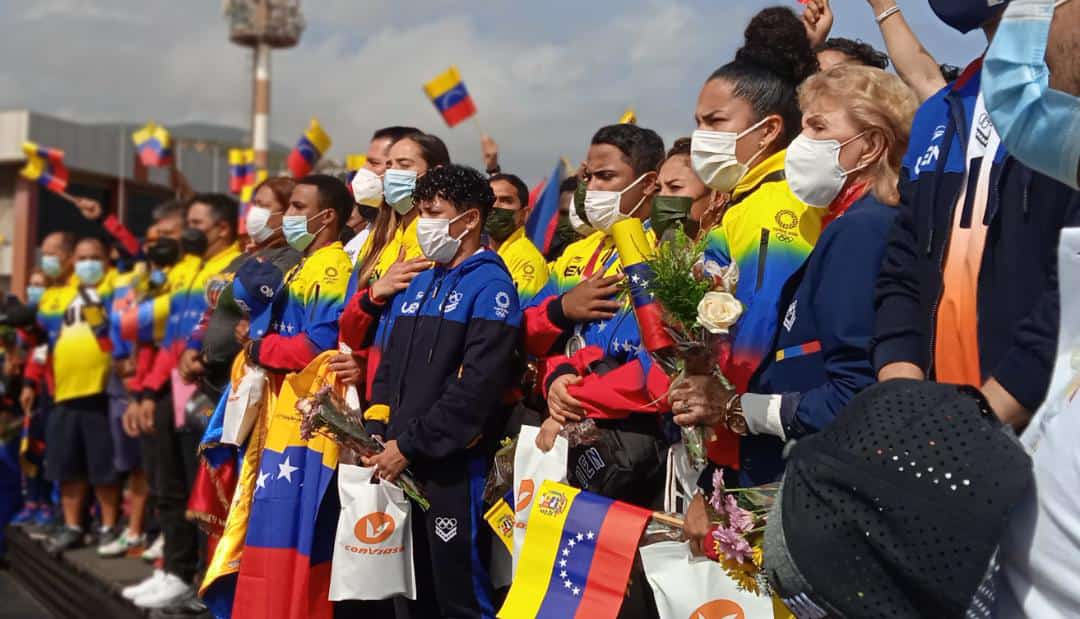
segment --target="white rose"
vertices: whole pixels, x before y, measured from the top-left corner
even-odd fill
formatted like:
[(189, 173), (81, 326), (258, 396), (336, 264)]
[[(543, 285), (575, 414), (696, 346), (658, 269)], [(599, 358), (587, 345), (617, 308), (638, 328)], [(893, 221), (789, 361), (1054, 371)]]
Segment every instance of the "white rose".
[(697, 323), (712, 334), (727, 334), (729, 328), (736, 323), (743, 311), (742, 305), (731, 293), (714, 291), (706, 293), (697, 306)]

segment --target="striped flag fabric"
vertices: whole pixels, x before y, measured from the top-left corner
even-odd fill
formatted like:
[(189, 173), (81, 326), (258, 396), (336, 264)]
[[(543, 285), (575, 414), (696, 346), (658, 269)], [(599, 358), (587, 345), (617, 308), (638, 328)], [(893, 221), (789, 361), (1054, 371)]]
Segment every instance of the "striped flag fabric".
[(449, 127), (453, 127), (476, 114), (476, 108), (456, 66), (451, 67), (424, 85), (423, 89)]
[(296, 145), (287, 158), (287, 166), (294, 178), (299, 178), (311, 173), (319, 159), (328, 151), (332, 144), (332, 140), (322, 127), (316, 118), (312, 118), (308, 128), (298, 141)]
[(164, 127), (151, 121), (132, 134), (132, 139), (142, 164), (147, 167), (166, 167), (172, 164), (173, 152), (171, 146), (171, 137), (169, 131)]
[(235, 194), (240, 194), (244, 187), (255, 184), (255, 153), (253, 148), (234, 148), (228, 150), (229, 168), (229, 191)]
[(62, 150), (52, 148), (42, 147), (33, 142), (24, 142), (23, 150), (28, 162), (19, 172), (23, 177), (37, 182), (42, 186), (51, 191), (59, 193), (65, 192), (68, 184), (69, 173), (64, 163), (64, 154)]
[(560, 193), (559, 189), (564, 177), (565, 165), (561, 159), (555, 166), (550, 176), (541, 184), (542, 188), (535, 200), (531, 205), (532, 209), (525, 224), (526, 235), (541, 252), (546, 255), (550, 251), (559, 219), (559, 201)]

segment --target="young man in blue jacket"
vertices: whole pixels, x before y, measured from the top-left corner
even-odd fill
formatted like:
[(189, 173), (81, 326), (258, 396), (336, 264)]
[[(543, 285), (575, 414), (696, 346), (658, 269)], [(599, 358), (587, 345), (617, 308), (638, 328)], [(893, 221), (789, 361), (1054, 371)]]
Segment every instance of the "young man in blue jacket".
[(489, 555), (491, 538), (482, 522), (482, 491), (489, 461), (505, 420), (501, 397), (512, 382), (517, 364), (521, 316), (516, 289), (507, 268), (495, 252), (481, 246), (480, 236), (494, 198), (486, 178), (476, 170), (455, 164), (434, 168), (417, 181), (413, 199), (420, 212), (417, 231), (420, 248), (436, 266), (415, 276), (409, 287), (388, 301), (389, 322), (384, 334), (383, 353), (373, 382), (371, 405), (365, 413), (369, 431), (386, 437), (384, 453), (363, 460), (366, 466), (373, 466), (380, 478), (393, 481), (408, 466), (431, 502), (429, 511), (412, 511), (413, 542), (418, 600), (398, 600), (411, 617), (494, 617), (490, 580), (483, 562)]
[[(1056, 250), (1062, 226), (1080, 224), (1080, 197), (1068, 187), (1032, 170), (1008, 154), (991, 122), (980, 89), (982, 58), (971, 63), (956, 81), (923, 103), (916, 116), (900, 179), (901, 203), (876, 286), (876, 324), (871, 356), (879, 379), (910, 378), (979, 386), (999, 417), (1019, 430), (1045, 396), (1051, 374), (1058, 328), (1058, 297), (1056, 275)], [(981, 0), (930, 0), (931, 7), (943, 21), (964, 33), (979, 27), (992, 39), (1005, 4)]]

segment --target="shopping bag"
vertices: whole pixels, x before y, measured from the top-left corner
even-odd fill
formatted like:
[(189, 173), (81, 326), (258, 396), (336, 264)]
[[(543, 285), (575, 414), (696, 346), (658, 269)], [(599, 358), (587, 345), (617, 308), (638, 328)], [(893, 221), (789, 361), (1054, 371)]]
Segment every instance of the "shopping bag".
[(568, 442), (564, 437), (557, 437), (551, 450), (545, 453), (536, 446), (536, 441), (540, 428), (536, 426), (523, 425), (520, 431), (514, 457), (514, 496), (515, 526), (513, 536), (513, 569), (516, 574), (517, 562), (525, 540), (525, 531), (535, 492), (544, 481), (566, 482), (567, 478)]
[(1076, 284), (1080, 279), (1080, 228), (1066, 228), (1061, 231), (1058, 254), (1058, 273), (1060, 304), (1060, 321), (1057, 352), (1050, 384), (1046, 398), (1021, 436), (1021, 441), (1032, 454), (1037, 450), (1040, 441), (1055, 418), (1068, 408), (1075, 399), (1080, 398), (1080, 288)]
[(379, 600), (399, 595), (416, 600), (416, 594), (410, 514), (411, 504), (399, 487), (384, 481), (372, 483), (373, 468), (341, 464), (338, 473), (338, 487), (342, 506), (333, 551), (329, 597), (331, 601), (354, 600)]
[(268, 382), (266, 371), (260, 367), (246, 366), (244, 375), (229, 393), (225, 409), (221, 443), (238, 446), (243, 444), (251, 430), (257, 417), (260, 413), (263, 400)]
[(693, 556), (688, 542), (668, 542), (664, 541), (639, 548), (646, 577), (653, 591), (660, 619), (681, 619), (703, 617), (750, 619), (769, 618), (775, 616), (772, 598), (739, 590), (735, 582), (725, 571), (721, 565), (707, 558)]
[(685, 513), (698, 489), (697, 482), (702, 471), (694, 468), (689, 458), (684, 444), (680, 442), (673, 445), (668, 449), (664, 494), (664, 511), (671, 513)]

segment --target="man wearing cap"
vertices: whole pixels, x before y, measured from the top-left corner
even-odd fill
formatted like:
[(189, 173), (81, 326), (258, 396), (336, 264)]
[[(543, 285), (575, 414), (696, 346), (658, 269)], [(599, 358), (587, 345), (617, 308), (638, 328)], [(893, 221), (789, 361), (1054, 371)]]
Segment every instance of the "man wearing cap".
[[(982, 58), (973, 61), (956, 81), (923, 103), (914, 119), (909, 149), (902, 165), (900, 182), (901, 202), (877, 282), (875, 335), (872, 345), (872, 360), (880, 381), (903, 377), (979, 386), (999, 418), (1020, 429), (1046, 395), (1056, 343), (1059, 301), (1055, 282), (1057, 240), (1062, 226), (1077, 222), (1080, 202), (1070, 188), (1034, 171), (1010, 155), (992, 124), (980, 88)], [(982, 27), (989, 40), (994, 35), (1006, 2), (998, 0), (930, 0), (931, 7), (942, 20), (963, 33)]]

